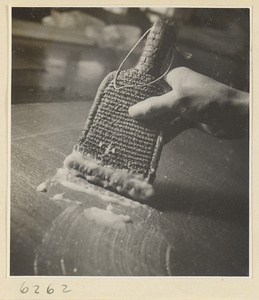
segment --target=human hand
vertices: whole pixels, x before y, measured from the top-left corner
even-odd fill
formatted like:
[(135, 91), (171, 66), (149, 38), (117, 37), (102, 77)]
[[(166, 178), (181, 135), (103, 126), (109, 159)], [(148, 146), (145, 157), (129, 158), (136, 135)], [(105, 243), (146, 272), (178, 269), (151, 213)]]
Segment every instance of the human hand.
[(208, 77), (195, 72), (185, 67), (179, 67), (169, 72), (165, 79), (172, 88), (171, 91), (161, 96), (149, 98), (129, 108), (129, 114), (134, 118), (140, 120), (145, 120), (160, 116), (162, 117), (165, 113), (172, 112), (172, 117), (174, 120), (171, 127), (173, 136), (188, 128), (193, 127), (197, 128), (216, 137), (229, 139), (240, 138), (244, 138), (248, 136), (249, 98), (249, 94), (232, 88), (216, 81)]

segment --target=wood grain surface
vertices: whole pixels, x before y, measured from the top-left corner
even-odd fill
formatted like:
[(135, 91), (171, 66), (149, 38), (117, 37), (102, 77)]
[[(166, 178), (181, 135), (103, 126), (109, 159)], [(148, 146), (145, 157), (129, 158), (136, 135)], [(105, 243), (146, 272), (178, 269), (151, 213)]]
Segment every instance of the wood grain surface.
[[(71, 153), (84, 125), (91, 103), (79, 101), (75, 102), (34, 104), (18, 104), (12, 106), (11, 183), (11, 249), (10, 275), (60, 275), (93, 276), (98, 275), (111, 276), (247, 276), (249, 272), (249, 149), (247, 141), (236, 140), (230, 141), (217, 139), (195, 130), (185, 131), (164, 147), (155, 183), (156, 197), (151, 203), (134, 207), (128, 207), (112, 203), (112, 211), (116, 214), (130, 215), (131, 221), (122, 229), (116, 229), (85, 218), (84, 210), (93, 207), (106, 210), (108, 204), (99, 197), (72, 190), (60, 184), (53, 187), (46, 193), (35, 192), (38, 185), (55, 174), (57, 169), (62, 166), (65, 156)], [(71, 201), (51, 200), (58, 193)]]

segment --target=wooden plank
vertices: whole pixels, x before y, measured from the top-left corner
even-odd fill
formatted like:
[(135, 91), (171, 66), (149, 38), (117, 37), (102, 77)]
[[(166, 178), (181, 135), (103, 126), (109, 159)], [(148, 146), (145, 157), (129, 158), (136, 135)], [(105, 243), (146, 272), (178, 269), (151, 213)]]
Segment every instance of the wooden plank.
[[(101, 197), (72, 190), (59, 184), (53, 187), (46, 193), (35, 192), (37, 185), (54, 175), (56, 171), (62, 164), (65, 156), (69, 154), (80, 133), (89, 109), (89, 103), (76, 103), (61, 103), (38, 105), (20, 105), (12, 107), (12, 126), (11, 223), (11, 275), (18, 275), (109, 275), (133, 276), (152, 275), (247, 276), (249, 269), (249, 192), (248, 146), (246, 141), (224, 141), (211, 137), (196, 130), (188, 130), (177, 137), (170, 143), (164, 147), (155, 183), (156, 197), (148, 206), (128, 207), (116, 204), (112, 204), (114, 214), (128, 215), (132, 220), (121, 231), (85, 218), (84, 210), (93, 207), (105, 210), (108, 204)], [(68, 201), (51, 199), (58, 194), (62, 194)]]
[(42, 135), (54, 132), (63, 131), (71, 129), (82, 129), (84, 125), (86, 119), (90, 108), (93, 102), (83, 101), (79, 101), (76, 106), (73, 102), (66, 103), (64, 106), (62, 103), (50, 103), (49, 105), (41, 104), (41, 103), (30, 105), (13, 105), (11, 109), (12, 111), (12, 139), (21, 139), (29, 136), (33, 136)]

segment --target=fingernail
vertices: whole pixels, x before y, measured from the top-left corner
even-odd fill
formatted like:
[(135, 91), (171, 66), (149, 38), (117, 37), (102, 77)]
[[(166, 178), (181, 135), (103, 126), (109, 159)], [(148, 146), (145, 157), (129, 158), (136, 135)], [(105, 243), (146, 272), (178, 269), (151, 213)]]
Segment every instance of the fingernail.
[(139, 116), (140, 115), (138, 107), (138, 104), (131, 106), (128, 111), (130, 116), (134, 118)]

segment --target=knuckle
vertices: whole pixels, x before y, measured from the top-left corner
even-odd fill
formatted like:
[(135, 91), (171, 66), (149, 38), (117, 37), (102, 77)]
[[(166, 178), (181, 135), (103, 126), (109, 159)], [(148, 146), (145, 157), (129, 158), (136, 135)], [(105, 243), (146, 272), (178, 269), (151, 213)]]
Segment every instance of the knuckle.
[(186, 67), (179, 67), (174, 69), (167, 74), (166, 81), (171, 85), (174, 90), (178, 89), (182, 88), (181, 87), (184, 83), (187, 76), (189, 72), (189, 69)]

